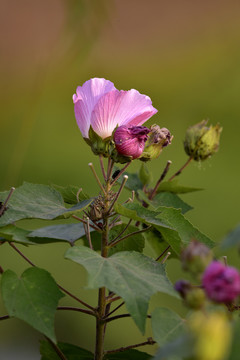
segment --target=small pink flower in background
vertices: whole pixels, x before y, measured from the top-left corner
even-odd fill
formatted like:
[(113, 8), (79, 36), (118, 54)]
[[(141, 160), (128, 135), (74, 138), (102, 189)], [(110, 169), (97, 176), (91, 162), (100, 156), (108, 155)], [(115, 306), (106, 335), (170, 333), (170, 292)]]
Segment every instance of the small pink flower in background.
[(213, 261), (206, 269), (203, 275), (202, 282), (204, 288), (208, 298), (216, 302), (223, 303), (231, 303), (240, 293), (240, 276), (239, 272), (235, 268), (227, 266), (217, 261)]
[(130, 157), (130, 156), (134, 159), (140, 157), (144, 149), (145, 143), (148, 137), (147, 135), (150, 131), (149, 129), (143, 126), (131, 126), (129, 127), (125, 125), (124, 125), (117, 128), (114, 134), (114, 140), (116, 148), (119, 154)]
[(77, 87), (76, 94), (73, 95), (74, 109), (77, 123), (84, 138), (89, 138), (88, 132), (91, 124), (94, 131), (103, 139), (104, 139), (112, 135), (113, 130), (118, 126), (124, 125), (131, 126), (140, 126), (158, 111), (152, 106), (151, 100), (148, 96), (140, 94), (137, 90), (132, 89), (128, 91), (120, 91), (115, 88), (113, 83), (107, 80), (99, 78), (94, 78), (87, 81), (81, 86)]

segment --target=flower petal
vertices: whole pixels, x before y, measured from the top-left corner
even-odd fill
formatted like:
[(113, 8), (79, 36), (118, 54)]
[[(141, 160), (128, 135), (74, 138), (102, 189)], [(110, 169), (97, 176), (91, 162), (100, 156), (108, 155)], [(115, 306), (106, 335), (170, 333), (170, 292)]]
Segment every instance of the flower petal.
[(132, 89), (128, 91), (123, 91), (113, 90), (101, 97), (98, 102), (94, 108), (91, 119), (91, 124), (94, 130), (97, 134), (103, 138), (105, 138), (112, 135), (112, 133), (116, 126), (125, 125), (131, 126), (132, 125), (137, 126), (141, 125), (157, 112), (157, 111), (152, 105), (151, 99), (148, 96), (140, 94), (137, 90)]
[(81, 132), (84, 138), (88, 138), (88, 133), (90, 125), (91, 114), (95, 105), (102, 96), (115, 88), (113, 83), (109, 81), (102, 78), (94, 78), (85, 82), (81, 88), (81, 86), (77, 87), (76, 94), (73, 95), (74, 108), (76, 120)]

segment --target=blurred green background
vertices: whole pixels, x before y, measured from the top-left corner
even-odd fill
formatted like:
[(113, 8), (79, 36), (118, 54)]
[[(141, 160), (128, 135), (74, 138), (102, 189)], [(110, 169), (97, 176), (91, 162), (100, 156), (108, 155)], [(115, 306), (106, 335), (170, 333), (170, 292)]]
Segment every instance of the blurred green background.
[[(202, 163), (190, 165), (181, 176), (181, 183), (207, 189), (202, 192), (185, 195), (183, 199), (196, 208), (187, 216), (198, 228), (218, 242), (239, 222), (239, 145), (240, 33), (240, 3), (234, 0), (173, 1), (153, 0), (34, 0), (0, 0), (0, 109), (1, 113), (0, 132), (1, 136), (0, 181), (0, 191), (19, 186), (24, 181), (48, 184), (55, 183), (60, 185), (71, 184), (77, 185), (93, 195), (98, 190), (87, 165), (91, 160), (98, 168), (98, 161), (82, 139), (74, 117), (72, 99), (76, 87), (92, 77), (103, 77), (112, 81), (118, 89), (126, 90), (134, 88), (151, 97), (153, 104), (159, 111), (147, 124), (155, 123), (168, 128), (174, 136), (173, 144), (165, 149), (160, 158), (148, 165), (157, 180), (169, 158), (173, 161), (171, 172), (176, 171), (186, 160), (182, 144), (186, 128), (208, 117), (213, 124), (219, 122), (223, 127), (220, 150), (214, 157)], [(67, 245), (57, 244), (27, 249), (19, 246), (36, 264), (51, 271), (58, 282), (94, 305), (96, 292), (81, 289), (82, 281), (86, 286), (86, 273), (81, 267), (62, 259)], [(0, 322), (1, 359), (39, 359), (38, 350), (39, 334), (20, 321), (13, 319)], [(67, 341), (91, 350), (94, 343), (94, 320), (88, 321), (85, 315), (58, 313), (56, 321), (58, 340)], [(132, 321), (128, 319), (109, 326), (105, 347), (115, 348), (145, 339), (139, 333)], [(12, 268), (20, 274), (28, 266), (6, 244), (0, 248), (0, 264), (4, 269)], [(169, 270), (173, 281), (179, 276), (178, 265), (172, 260), (169, 264)], [(152, 305), (170, 303), (168, 298), (158, 295), (153, 298)], [(140, 163), (136, 160), (130, 172), (139, 167)], [(75, 305), (65, 298), (61, 303)], [(1, 315), (5, 314), (4, 306), (0, 306)]]

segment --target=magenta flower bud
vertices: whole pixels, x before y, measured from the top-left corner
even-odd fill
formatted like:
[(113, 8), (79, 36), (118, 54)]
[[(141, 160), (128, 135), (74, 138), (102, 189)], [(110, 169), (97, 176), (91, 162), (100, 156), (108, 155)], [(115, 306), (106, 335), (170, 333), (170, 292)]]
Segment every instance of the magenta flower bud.
[(210, 300), (220, 303), (231, 303), (240, 293), (240, 276), (239, 272), (235, 268), (227, 266), (217, 261), (213, 261), (206, 269), (203, 275), (202, 282), (203, 286), (208, 297)]
[(134, 159), (140, 157), (144, 149), (145, 143), (146, 142), (148, 137), (147, 135), (150, 131), (149, 129), (143, 126), (131, 126), (129, 127), (124, 125), (117, 128), (114, 134), (114, 140), (116, 148), (119, 154), (124, 156), (131, 157)]

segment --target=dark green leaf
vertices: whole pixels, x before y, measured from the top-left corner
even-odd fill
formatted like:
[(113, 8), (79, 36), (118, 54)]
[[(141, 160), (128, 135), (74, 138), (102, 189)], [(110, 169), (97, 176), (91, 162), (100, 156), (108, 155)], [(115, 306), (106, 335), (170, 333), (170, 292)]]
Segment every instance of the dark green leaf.
[(118, 353), (108, 354), (104, 356), (104, 360), (148, 360), (152, 359), (152, 356), (144, 352), (141, 352), (134, 349), (129, 350), (123, 351)]
[[(145, 242), (144, 238), (142, 234), (138, 234), (130, 237), (122, 241), (114, 247), (109, 249), (109, 256), (112, 255), (117, 252), (122, 251), (133, 251), (142, 252), (144, 248), (145, 244)], [(95, 231), (91, 232), (91, 239), (94, 250), (97, 251), (101, 250), (101, 234), (98, 232)], [(122, 231), (125, 228), (126, 224), (122, 224), (116, 226), (110, 230), (109, 235), (109, 242), (113, 241)], [(139, 230), (137, 227), (133, 226), (130, 225), (121, 237)], [(86, 236), (83, 237), (85, 247), (86, 246), (89, 246)]]
[(182, 247), (187, 245), (192, 239), (195, 239), (206, 244), (207, 246), (211, 247), (215, 246), (214, 245), (213, 241), (203, 234), (192, 225), (181, 213), (181, 211), (173, 208), (161, 207), (158, 208), (157, 211), (152, 211), (145, 208), (135, 203), (123, 204), (125, 205), (116, 204), (115, 207), (116, 212), (131, 219), (145, 223), (154, 227), (161, 233), (164, 239), (171, 247), (176, 253), (176, 254), (180, 254)]
[(63, 198), (65, 203), (72, 204), (76, 204), (79, 202), (90, 198), (90, 196), (89, 196), (82, 191), (78, 191), (81, 189), (78, 186), (70, 185), (63, 187), (65, 186), (61, 186), (53, 184), (52, 187), (57, 190), (61, 194)]
[(178, 184), (178, 179), (177, 179), (170, 182), (168, 181), (162, 182), (159, 187), (157, 192), (169, 192), (179, 194), (187, 193), (192, 192), (204, 190), (202, 188), (198, 188), (185, 186), (181, 185)]
[[(134, 235), (124, 240), (119, 243), (114, 247), (109, 250), (109, 256), (121, 251), (133, 251), (142, 252), (144, 248), (145, 244), (145, 240), (144, 239), (143, 234), (139, 233), (141, 234)], [(125, 228), (126, 224), (122, 224), (115, 227), (111, 229), (109, 239), (110, 242), (114, 240), (122, 231)], [(125, 236), (131, 233), (135, 232), (139, 230), (137, 227), (130, 225), (120, 238)]]
[[(58, 342), (57, 345), (62, 352), (68, 360), (94, 360), (94, 355), (90, 352), (77, 346), (71, 344), (60, 342)], [(59, 357), (54, 349), (50, 343), (46, 341), (41, 341), (40, 344), (40, 354), (42, 355), (41, 360), (59, 360)]]
[(46, 271), (42, 269), (34, 267), (35, 268), (30, 268), (25, 271), (19, 279), (13, 271), (8, 270), (3, 273), (1, 283), (2, 296), (4, 304), (10, 316), (18, 318), (23, 320), (49, 338), (54, 342), (56, 342), (54, 330), (54, 318), (59, 299), (64, 296), (60, 291), (56, 283), (50, 274)]
[[(8, 225), (18, 220), (27, 218), (52, 219), (62, 216), (63, 217), (71, 216), (74, 213), (84, 209), (94, 200), (85, 200), (77, 204), (73, 207), (69, 209), (66, 208), (61, 194), (49, 186), (36, 184), (25, 183), (15, 190), (8, 204), (8, 208), (0, 219), (0, 226)], [(6, 193), (0, 193), (0, 201), (4, 200), (6, 196)]]
[(118, 179), (118, 183), (122, 183), (123, 179), (123, 176), (126, 175), (128, 176), (128, 179), (125, 185), (125, 188), (132, 191), (132, 190), (136, 191), (143, 188), (143, 185), (140, 179), (139, 178), (138, 174), (134, 173), (123, 172), (125, 173)]
[(234, 230), (229, 233), (223, 241), (221, 245), (221, 248), (225, 250), (226, 249), (236, 246), (240, 247), (240, 223)]
[(192, 209), (193, 209), (191, 206), (186, 203), (179, 197), (176, 194), (168, 192), (162, 192), (157, 194), (152, 201), (148, 199), (148, 198), (144, 192), (140, 190), (139, 192), (138, 190), (139, 197), (143, 200), (154, 209), (156, 209), (160, 206), (168, 207), (172, 207), (177, 209), (181, 209), (181, 211), (183, 214)]
[[(143, 235), (145, 239), (145, 249), (149, 249), (150, 251), (151, 256), (156, 259), (158, 257), (164, 252), (164, 254), (162, 258), (163, 259), (166, 254), (169, 247), (169, 245), (164, 239), (161, 233), (155, 229), (153, 228), (148, 231), (143, 233)], [(171, 258), (175, 257), (179, 258), (178, 257), (175, 252), (171, 252)]]
[(9, 241), (12, 241), (20, 243), (27, 245), (30, 245), (35, 244), (35, 243), (29, 240), (27, 236), (29, 235), (30, 231), (17, 227), (13, 225), (8, 225), (4, 227), (0, 227), (0, 236), (4, 238)]
[(153, 336), (154, 339), (161, 347), (167, 343), (172, 341), (179, 337), (183, 333), (184, 329), (184, 324), (183, 319), (180, 318), (178, 314), (166, 308), (157, 308), (153, 311), (151, 320), (152, 324)]
[[(46, 238), (51, 239), (62, 240), (70, 242), (72, 244), (77, 240), (86, 234), (82, 223), (78, 223), (76, 224), (63, 224), (45, 227), (35, 230), (32, 232), (30, 232), (28, 236), (32, 238)], [(1, 233), (1, 227), (0, 229), (0, 235)], [(90, 231), (92, 230), (90, 227)]]
[(94, 251), (84, 246), (74, 246), (66, 252), (65, 257), (84, 266), (89, 274), (88, 288), (99, 288), (103, 286), (114, 292), (123, 298), (126, 304), (127, 309), (133, 318), (140, 330), (144, 332), (149, 299), (155, 293), (159, 291), (173, 296), (178, 297), (166, 275), (164, 266), (147, 257), (142, 254), (135, 252), (120, 252), (115, 254), (108, 258), (104, 258)]

